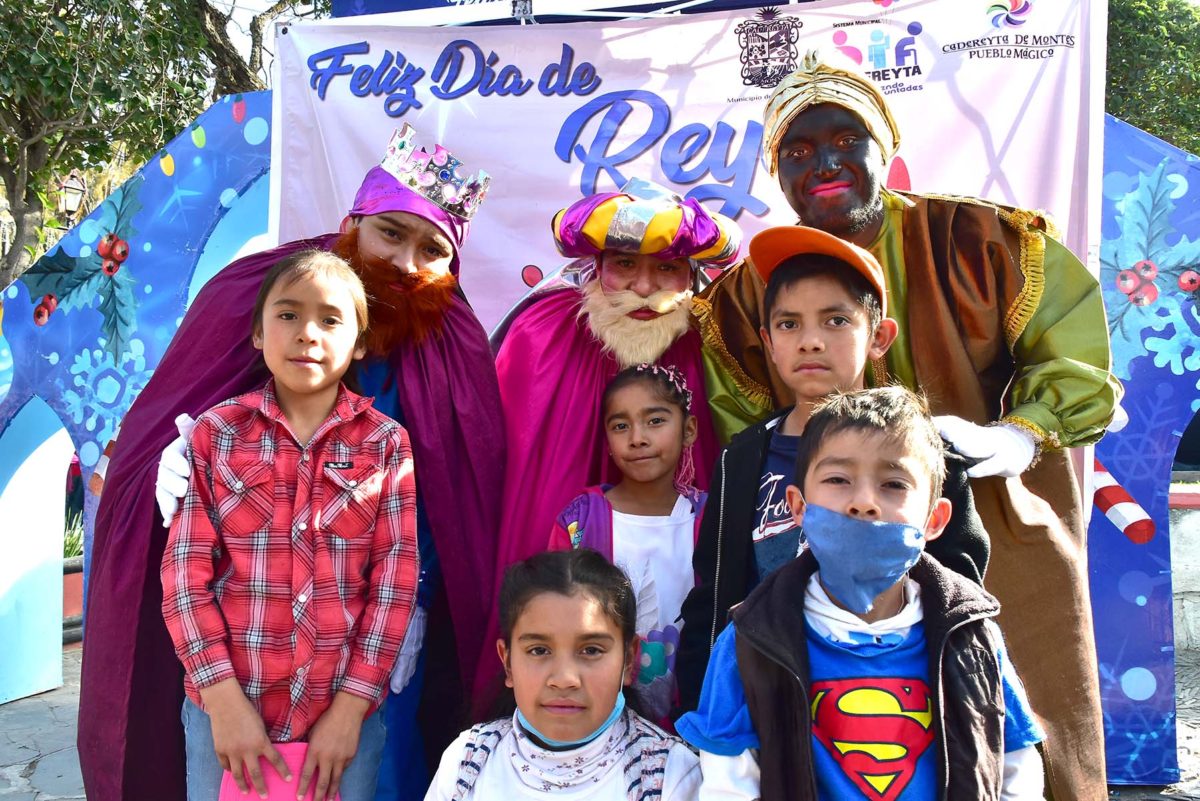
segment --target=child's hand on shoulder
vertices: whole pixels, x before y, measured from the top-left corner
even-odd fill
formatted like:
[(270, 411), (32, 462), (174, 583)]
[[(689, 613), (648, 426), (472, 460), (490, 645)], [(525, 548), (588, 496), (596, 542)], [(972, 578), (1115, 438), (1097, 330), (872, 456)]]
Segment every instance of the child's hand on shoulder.
[(249, 792), (246, 776), (260, 797), (266, 798), (267, 794), (259, 758), (266, 759), (286, 782), (291, 780), (291, 775), (285, 762), (268, 737), (262, 717), (246, 697), (236, 679), (229, 678), (203, 689), (199, 692), (211, 720), (214, 749), (223, 768), (231, 772), (240, 791), (244, 794)]
[(298, 787), (298, 798), (303, 798), (315, 771), (317, 776), (313, 801), (331, 800), (336, 796), (344, 770), (355, 755), (363, 722), (370, 708), (370, 701), (346, 692), (338, 692), (329, 708), (323, 713), (310, 730), (307, 752)]

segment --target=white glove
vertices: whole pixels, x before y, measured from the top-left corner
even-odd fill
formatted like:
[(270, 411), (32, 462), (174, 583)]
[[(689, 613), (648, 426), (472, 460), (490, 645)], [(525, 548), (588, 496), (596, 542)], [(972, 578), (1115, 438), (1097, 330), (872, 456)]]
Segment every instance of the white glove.
[(1115, 403), (1113, 410), (1113, 416), (1111, 422), (1105, 430), (1110, 433), (1115, 433), (1120, 431), (1128, 425), (1130, 418), (1128, 414), (1120, 403)]
[(411, 679), (416, 669), (419, 654), (422, 647), (426, 629), (426, 620), (427, 616), (425, 610), (419, 607), (414, 607), (412, 616), (406, 633), (390, 676), (390, 688), (392, 693), (399, 694)]
[(191, 468), (186, 456), (188, 441), (196, 421), (184, 412), (174, 420), (180, 435), (165, 448), (159, 461), (155, 489), (155, 497), (164, 521), (164, 526), (169, 528), (179, 506), (179, 499), (186, 495)]
[(966, 471), (970, 478), (993, 476), (1011, 477), (1019, 475), (1029, 467), (1037, 452), (1037, 443), (1032, 434), (1020, 427), (1005, 423), (989, 426), (980, 426), (955, 416), (937, 416), (932, 419), (939, 432), (962, 456), (980, 461)]

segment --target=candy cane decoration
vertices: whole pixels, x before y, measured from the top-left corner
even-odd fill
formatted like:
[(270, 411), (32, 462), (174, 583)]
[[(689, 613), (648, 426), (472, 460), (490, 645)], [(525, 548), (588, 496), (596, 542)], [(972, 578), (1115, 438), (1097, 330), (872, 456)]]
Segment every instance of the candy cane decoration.
[(1117, 481), (1097, 458), (1094, 462), (1095, 471), (1093, 481), (1095, 506), (1103, 512), (1107, 518), (1133, 542), (1137, 544), (1144, 544), (1150, 541), (1156, 533), (1156, 527), (1148, 514)]

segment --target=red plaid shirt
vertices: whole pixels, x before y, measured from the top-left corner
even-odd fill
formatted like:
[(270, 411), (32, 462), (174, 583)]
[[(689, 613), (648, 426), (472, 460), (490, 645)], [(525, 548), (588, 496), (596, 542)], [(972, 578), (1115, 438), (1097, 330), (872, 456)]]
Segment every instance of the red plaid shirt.
[(408, 433), (397, 423), (370, 407), (372, 401), (340, 388), (334, 409), (305, 448), (296, 443), (276, 400), (272, 381), (265, 388), (222, 403), (199, 417), (188, 448), (193, 477), (171, 529), (161, 571), (164, 618), (186, 672), (185, 690), (200, 705), (199, 689), (234, 676), (263, 717), (271, 740), (282, 742), (302, 738), (330, 704), (335, 693), (341, 689), (379, 705), (413, 609), (417, 583), (416, 494)]

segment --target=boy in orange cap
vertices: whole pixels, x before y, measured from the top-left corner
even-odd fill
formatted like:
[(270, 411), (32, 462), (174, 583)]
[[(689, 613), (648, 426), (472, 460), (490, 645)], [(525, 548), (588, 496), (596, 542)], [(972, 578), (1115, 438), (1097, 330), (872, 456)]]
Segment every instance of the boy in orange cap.
[[(683, 605), (680, 647), (676, 665), (682, 711), (696, 708), (712, 645), (727, 623), (729, 610), (777, 568), (791, 561), (803, 547), (803, 532), (793, 522), (785, 497), (801, 438), (814, 407), (833, 392), (863, 389), (867, 368), (881, 371), (882, 359), (897, 335), (897, 322), (888, 317), (882, 267), (868, 251), (820, 230), (799, 225), (767, 229), (750, 240), (750, 258), (766, 284), (760, 335), (771, 360), (793, 394), (794, 404), (735, 436), (717, 460), (693, 561), (696, 584)], [(948, 452), (944, 493), (953, 509), (945, 535), (930, 543), (929, 553), (949, 568), (981, 584), (989, 553), (989, 541), (974, 506), (962, 456)]]

